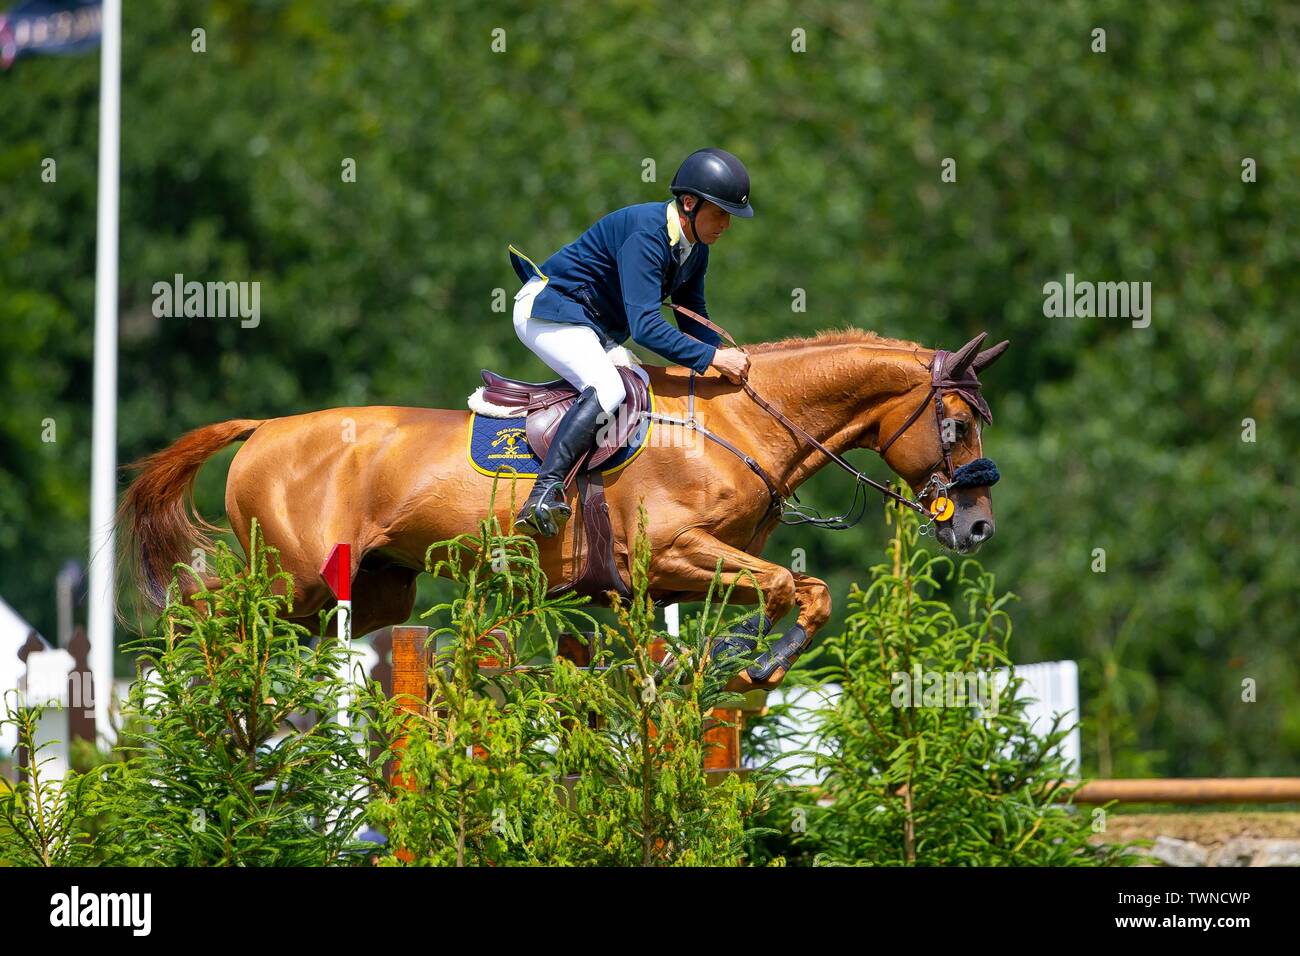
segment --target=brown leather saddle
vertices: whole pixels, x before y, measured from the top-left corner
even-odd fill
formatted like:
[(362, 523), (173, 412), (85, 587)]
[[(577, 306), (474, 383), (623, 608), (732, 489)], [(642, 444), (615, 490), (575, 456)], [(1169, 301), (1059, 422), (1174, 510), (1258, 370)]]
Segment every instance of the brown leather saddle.
[[(629, 442), (650, 410), (650, 394), (647, 384), (633, 368), (619, 366), (618, 370), (625, 387), (626, 397), (609, 424), (598, 428), (592, 448), (580, 457), (567, 479), (577, 478), (577, 489), (582, 515), (581, 527), (574, 533), (573, 558), (577, 573), (573, 580), (550, 588), (552, 595), (572, 591), (606, 604), (610, 590), (627, 600), (632, 594), (619, 572), (614, 557), (614, 540), (600, 467)], [(539, 458), (544, 458), (560, 421), (579, 396), (577, 390), (563, 378), (543, 383), (521, 382), (484, 369), (480, 371), (485, 387), (481, 397), (496, 405), (520, 409), (525, 418), (525, 432), (528, 445)]]
[[(541, 383), (531, 383), (508, 378), (483, 368), (481, 375), (485, 385), (482, 397), (488, 402), (507, 407), (524, 409), (526, 438), (530, 447), (539, 458), (544, 458), (561, 419), (578, 398), (577, 388), (562, 379)], [(598, 468), (625, 446), (650, 408), (649, 390), (641, 376), (631, 367), (617, 366), (625, 387), (626, 397), (623, 403), (614, 413), (610, 426), (599, 428), (592, 449), (582, 456), (575, 465), (575, 474)]]

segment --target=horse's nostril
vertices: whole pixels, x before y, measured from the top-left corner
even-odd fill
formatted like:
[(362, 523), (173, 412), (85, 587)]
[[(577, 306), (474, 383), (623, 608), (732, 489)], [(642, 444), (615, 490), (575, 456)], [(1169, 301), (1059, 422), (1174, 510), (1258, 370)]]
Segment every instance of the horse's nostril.
[(970, 535), (973, 542), (982, 542), (993, 536), (994, 530), (994, 524), (990, 521), (981, 519), (973, 522), (970, 531)]

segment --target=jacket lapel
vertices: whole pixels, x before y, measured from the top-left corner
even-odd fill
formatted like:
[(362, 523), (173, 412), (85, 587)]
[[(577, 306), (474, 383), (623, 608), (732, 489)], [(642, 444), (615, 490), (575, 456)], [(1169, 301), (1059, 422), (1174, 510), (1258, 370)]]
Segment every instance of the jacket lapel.
[(698, 259), (700, 242), (695, 243), (684, 263), (678, 261), (678, 253), (681, 245), (685, 240), (674, 200), (666, 204), (666, 226), (670, 249), (669, 265), (666, 277), (667, 292), (675, 291), (683, 282)]

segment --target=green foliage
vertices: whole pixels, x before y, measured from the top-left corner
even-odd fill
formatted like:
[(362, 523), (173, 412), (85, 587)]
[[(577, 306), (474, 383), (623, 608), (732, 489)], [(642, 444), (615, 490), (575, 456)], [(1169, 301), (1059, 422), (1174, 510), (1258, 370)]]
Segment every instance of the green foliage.
[[(744, 857), (748, 821), (759, 807), (758, 783), (731, 775), (715, 786), (703, 769), (703, 714), (737, 699), (722, 688), (744, 661), (708, 667), (704, 655), (721, 627), (726, 595), (674, 639), (656, 629), (654, 609), (646, 594), (649, 539), (638, 533), (633, 572), (634, 599), (616, 608), (617, 624), (600, 627), (588, 669), (555, 657), (557, 633), (591, 622), (574, 597), (550, 598), (532, 537), (503, 533), (491, 517), (473, 533), (431, 547), (430, 569), (446, 571), (460, 586), (458, 597), (427, 612), (438, 623), (430, 640), (445, 637), (430, 672), (434, 703), (425, 713), (404, 713), (393, 700), (383, 705), (388, 736), (407, 738), (400, 771), (411, 787), (371, 806), (371, 818), (388, 832), (390, 852), (383, 862), (428, 865), (737, 865)], [(539, 654), (541, 663), (482, 670), (484, 656), (517, 663)], [(657, 663), (657, 644), (669, 654)]]
[(0, 777), (0, 866), (64, 867), (84, 865), (90, 857), (90, 844), (83, 829), (89, 805), (94, 796), (94, 776), (70, 773), (61, 781), (50, 780), (43, 772), (51, 758), (41, 756), (55, 741), (37, 742), (38, 709), (17, 704), (16, 692), (10, 691), (3, 698), (4, 716), (0, 724), (11, 724), (16, 728), (19, 747), (29, 753), (27, 778), (12, 786)]
[[(1089, 848), (1090, 816), (1055, 802), (1070, 792), (1065, 763), (1053, 750), (1069, 730), (1057, 719), (1042, 738), (1030, 732), (1014, 675), (999, 689), (995, 671), (1009, 667), (1010, 618), (1006, 609), (1012, 595), (996, 593), (993, 576), (971, 558), (955, 568), (953, 561), (918, 548), (916, 515), (893, 506), (895, 529), (887, 563), (874, 567), (868, 589), (853, 589), (845, 631), (826, 640), (814, 671), (818, 679), (842, 687), (835, 705), (822, 711), (819, 734), (829, 755), (816, 761), (826, 780), (817, 796), (832, 803), (809, 810), (808, 837), (821, 864), (921, 865), (1067, 865), (1118, 862), (1118, 851)], [(942, 583), (954, 579), (961, 595), (959, 612), (935, 596)]]
[[(550, 597), (533, 537), (503, 533), (495, 519), (429, 549), (429, 571), (446, 571), (458, 593), (432, 609), (432, 702), (405, 700), (354, 687), (348, 718), (360, 735), (336, 722), (342, 652), (335, 641), (305, 647), (306, 630), (289, 623), (291, 583), (254, 526), (247, 568), (221, 545), (214, 560), (219, 585), (182, 604), (177, 580), (153, 634), (131, 645), (140, 656), (116, 752), (54, 786), (39, 775), (0, 796), (0, 862), (19, 865), (125, 864), (130, 865), (579, 865), (636, 866), (837, 865), (1070, 865), (1132, 862), (1117, 846), (1089, 848), (1090, 818), (1058, 803), (1067, 771), (1053, 750), (1068, 731), (1056, 724), (1044, 739), (1029, 733), (1015, 675), (999, 690), (991, 674), (1008, 663), (1010, 595), (997, 595), (992, 576), (971, 559), (960, 565), (918, 549), (916, 516), (897, 507), (888, 563), (872, 568), (872, 585), (851, 595), (848, 624), (797, 677), (805, 684), (834, 683), (843, 688), (838, 703), (821, 714), (824, 783), (813, 806), (803, 788), (775, 788), (775, 774), (764, 768), (714, 779), (704, 770), (706, 713), (741, 702), (724, 687), (748, 659), (707, 660), (710, 647), (735, 621), (725, 623), (731, 591), (712, 589), (703, 609), (676, 638), (658, 630), (647, 592), (649, 552), (643, 511), (634, 550), (633, 599), (615, 605), (615, 624), (597, 627), (588, 668), (557, 656), (560, 635), (594, 625), (579, 597)], [(932, 674), (978, 678), (960, 685), (974, 697), (930, 700)], [(387, 833), (384, 851), (354, 839), (363, 815)], [(776, 755), (772, 733), (756, 732), (745, 749), (752, 760)], [(34, 711), (10, 709), (23, 743), (31, 746)], [(926, 674), (912, 701), (900, 697), (900, 675)], [(392, 786), (380, 774), (384, 760), (400, 751), (400, 775)], [(951, 579), (962, 593), (960, 614), (937, 594)], [(754, 726), (771, 732), (780, 707)], [(307, 720), (306, 730), (289, 725), (290, 713)]]
[[(180, 602), (177, 582), (172, 582), (167, 606), (152, 635), (133, 642), (128, 649), (138, 654), (139, 671), (123, 713), (138, 722), (138, 736), (123, 745), (126, 761), (107, 765), (100, 812), (107, 818), (101, 850), (107, 863), (136, 865), (199, 866), (257, 865), (298, 866), (363, 862), (370, 844), (355, 839), (359, 818), (381, 771), (352, 732), (337, 721), (344, 653), (336, 640), (322, 640), (308, 648), (309, 631), (284, 619), (292, 609), (292, 579), (274, 568), (277, 552), (263, 544), (255, 524), (247, 569), (222, 543), (215, 554), (217, 589), (200, 588), (192, 605)], [(361, 701), (354, 701), (348, 716), (355, 727), (363, 718)], [(304, 731), (289, 724), (291, 713), (311, 723)]]

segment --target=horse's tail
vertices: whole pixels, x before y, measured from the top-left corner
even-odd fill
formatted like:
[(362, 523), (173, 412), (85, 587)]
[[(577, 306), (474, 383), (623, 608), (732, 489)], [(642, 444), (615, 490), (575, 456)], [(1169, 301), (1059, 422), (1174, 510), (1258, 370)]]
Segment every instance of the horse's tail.
[(117, 511), (116, 523), (124, 568), (128, 566), (139, 592), (154, 609), (162, 608), (174, 564), (189, 563), (193, 549), (210, 550), (213, 534), (223, 530), (201, 518), (194, 506), (193, 487), (198, 470), (212, 455), (231, 443), (247, 439), (264, 422), (257, 420), (233, 420), (201, 427), (185, 434), (169, 447), (144, 458), (129, 467), (139, 472), (124, 494)]

